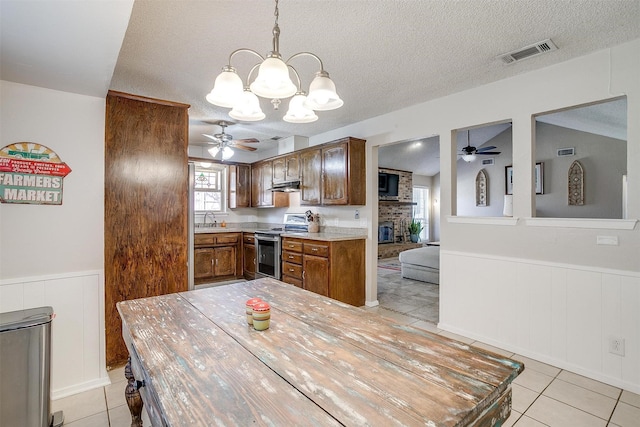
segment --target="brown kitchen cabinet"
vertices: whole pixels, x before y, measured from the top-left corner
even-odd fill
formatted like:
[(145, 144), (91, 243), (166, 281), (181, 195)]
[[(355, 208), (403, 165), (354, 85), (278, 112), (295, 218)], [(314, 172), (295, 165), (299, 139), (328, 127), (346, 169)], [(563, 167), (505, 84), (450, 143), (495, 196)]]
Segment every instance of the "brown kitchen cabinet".
[(301, 205), (366, 205), (366, 168), (365, 147), (366, 141), (349, 137), (328, 143), (300, 152), (301, 176)]
[(243, 233), (243, 275), (245, 279), (250, 280), (255, 279), (256, 265), (256, 256), (255, 239), (253, 233)]
[(288, 194), (281, 192), (274, 192), (271, 190), (273, 183), (273, 162), (269, 160), (252, 164), (251, 171), (251, 207), (289, 207), (289, 199)]
[(228, 165), (228, 205), (230, 209), (243, 208), (250, 207), (251, 203), (251, 167), (248, 165)]
[(356, 306), (364, 306), (365, 298), (365, 239), (330, 241), (284, 237), (282, 243), (282, 281), (325, 296)]
[(199, 284), (242, 277), (242, 261), (240, 248), (241, 238), (241, 233), (201, 233), (194, 236), (194, 278), (195, 284)]
[(300, 205), (321, 205), (321, 181), (322, 173), (321, 169), (322, 149), (317, 149), (308, 149), (304, 150), (299, 154), (300, 164)]
[(272, 163), (273, 167), (273, 183), (280, 183), (300, 180), (300, 161), (298, 153), (294, 153), (273, 159)]
[(104, 183), (104, 253), (106, 366), (116, 366), (127, 361), (128, 352), (122, 339), (122, 323), (115, 305), (121, 301), (186, 291), (188, 287), (188, 202), (187, 198), (188, 176), (188, 105), (118, 92), (109, 91), (106, 100), (105, 122)]

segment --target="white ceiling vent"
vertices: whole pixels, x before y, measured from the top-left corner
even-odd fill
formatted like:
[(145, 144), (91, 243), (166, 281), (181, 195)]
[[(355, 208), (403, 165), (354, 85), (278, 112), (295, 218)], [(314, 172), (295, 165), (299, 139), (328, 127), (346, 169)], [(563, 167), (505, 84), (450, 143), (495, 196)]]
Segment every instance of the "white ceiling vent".
[(527, 46), (511, 52), (500, 55), (497, 58), (501, 59), (505, 64), (509, 64), (535, 56), (545, 53), (553, 51), (558, 49), (551, 39), (546, 39), (546, 40)]

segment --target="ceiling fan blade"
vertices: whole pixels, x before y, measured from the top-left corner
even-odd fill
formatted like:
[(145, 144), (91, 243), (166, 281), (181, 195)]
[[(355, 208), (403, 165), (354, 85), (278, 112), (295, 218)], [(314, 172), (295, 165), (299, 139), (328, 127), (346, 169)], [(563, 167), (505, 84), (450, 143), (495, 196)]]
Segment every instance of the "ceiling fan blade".
[(257, 139), (255, 138), (248, 138), (244, 139), (238, 139), (234, 140), (234, 143), (257, 143), (261, 142)]
[(484, 152), (482, 151), (487, 151), (496, 149), (496, 147), (494, 146), (486, 146), (488, 147), (483, 147), (476, 150), (477, 153)]
[(483, 152), (477, 152), (474, 154), (481, 155), (497, 155), (501, 153), (502, 152), (492, 151), (487, 151)]
[(201, 134), (204, 136), (216, 142), (219, 142), (219, 139), (212, 135), (206, 134)]
[(257, 149), (253, 147), (246, 146), (235, 144), (231, 144), (230, 146), (234, 148), (236, 148), (247, 151), (256, 151)]

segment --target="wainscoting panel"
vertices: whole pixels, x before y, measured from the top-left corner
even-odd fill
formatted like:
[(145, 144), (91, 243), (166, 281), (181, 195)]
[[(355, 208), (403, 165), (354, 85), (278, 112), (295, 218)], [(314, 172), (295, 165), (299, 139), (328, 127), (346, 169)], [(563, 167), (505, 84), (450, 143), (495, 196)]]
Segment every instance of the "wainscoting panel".
[(0, 312), (5, 312), (52, 305), (55, 315), (52, 324), (52, 364), (51, 379), (52, 399), (56, 399), (97, 387), (109, 384), (105, 359), (104, 280), (102, 271), (89, 271), (42, 277), (13, 279), (0, 281)]
[[(470, 337), (636, 393), (640, 393), (640, 273), (493, 256), (452, 251), (441, 251), (440, 328)], [(609, 351), (609, 341), (613, 337), (625, 339), (625, 356), (613, 354)]]

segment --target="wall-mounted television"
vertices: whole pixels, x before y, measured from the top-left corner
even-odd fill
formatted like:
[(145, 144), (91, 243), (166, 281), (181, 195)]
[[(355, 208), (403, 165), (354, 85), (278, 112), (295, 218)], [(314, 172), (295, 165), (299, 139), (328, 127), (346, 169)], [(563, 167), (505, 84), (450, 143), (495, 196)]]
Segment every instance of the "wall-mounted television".
[(378, 191), (380, 197), (397, 197), (398, 193), (399, 175), (390, 173), (379, 172)]

